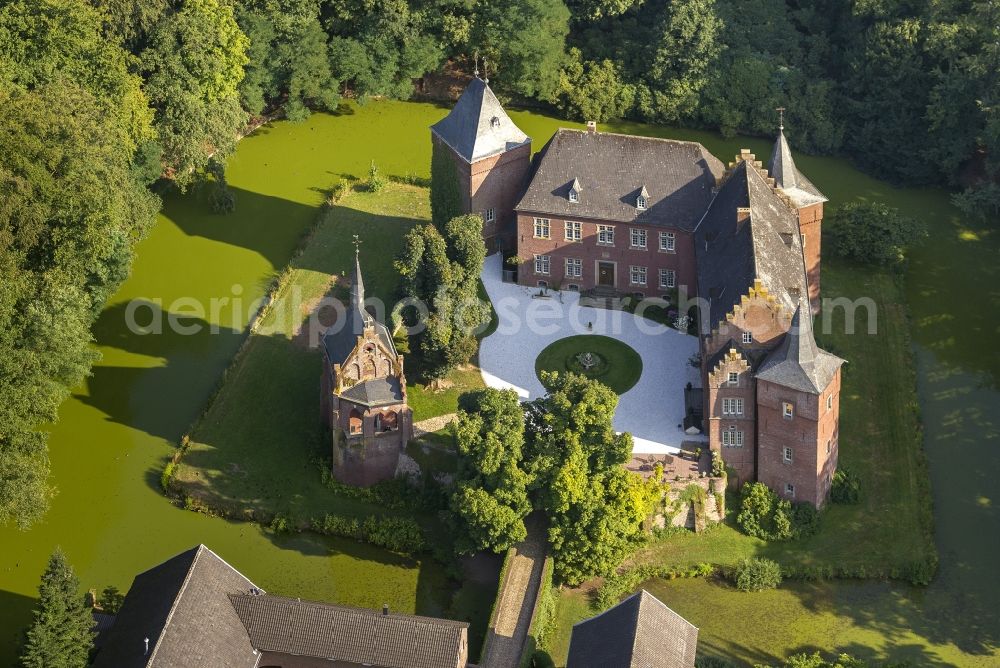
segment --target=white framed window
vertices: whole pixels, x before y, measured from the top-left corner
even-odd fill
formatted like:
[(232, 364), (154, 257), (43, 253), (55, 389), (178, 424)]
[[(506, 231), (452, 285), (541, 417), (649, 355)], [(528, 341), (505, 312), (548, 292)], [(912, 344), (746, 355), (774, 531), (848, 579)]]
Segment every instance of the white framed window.
[(609, 245), (614, 245), (614, 226), (608, 225), (598, 225), (598, 244)]
[(582, 278), (582, 260), (578, 258), (565, 258), (565, 276), (571, 278)]
[(742, 333), (742, 342), (745, 344), (749, 344), (753, 343), (753, 336), (752, 332), (746, 331)]
[(641, 194), (637, 196), (636, 203), (636, 208), (639, 210), (645, 210), (647, 207), (647, 198)]
[(790, 464), (793, 460), (793, 455), (792, 448), (787, 446), (783, 448), (783, 461)]
[(534, 218), (534, 237), (548, 239), (550, 238), (550, 220), (546, 218)]
[(483, 218), (485, 223), (490, 223), (495, 222), (495, 208), (491, 207), (485, 210), (483, 214)]
[(567, 286), (567, 290), (572, 291), (579, 292), (580, 286), (577, 284), (568, 284)]
[(828, 411), (832, 409), (833, 403), (833, 396), (832, 394), (827, 397), (826, 407)]
[(744, 432), (737, 429), (735, 425), (731, 425), (726, 429), (722, 430), (722, 443), (724, 447), (743, 447), (744, 441)]
[(676, 243), (675, 233), (671, 232), (659, 232), (659, 247), (660, 251), (669, 252), (675, 252)]
[(638, 248), (645, 249), (647, 246), (647, 231), (643, 229), (631, 228), (631, 246), (634, 248)]
[(792, 403), (788, 402), (783, 402), (782, 407), (783, 417), (786, 419), (793, 419), (794, 415), (794, 407)]
[(786, 483), (785, 488), (785, 495), (790, 498), (794, 499), (795, 493), (795, 486), (791, 483)]
[(647, 268), (643, 266), (630, 266), (630, 281), (632, 285), (646, 285)]
[(739, 381), (739, 376), (738, 372), (728, 372), (728, 385), (733, 386), (738, 385)]
[(534, 255), (535, 267), (535, 271), (534, 273), (542, 275), (550, 275), (550, 255)]
[(569, 190), (569, 202), (574, 203), (579, 203), (579, 193), (574, 189)]
[(578, 222), (565, 222), (565, 241), (580, 241), (582, 238), (582, 223)]
[(723, 415), (743, 415), (744, 401), (742, 398), (723, 398)]
[(676, 284), (676, 274), (674, 270), (670, 269), (659, 269), (659, 286), (662, 288), (673, 288)]

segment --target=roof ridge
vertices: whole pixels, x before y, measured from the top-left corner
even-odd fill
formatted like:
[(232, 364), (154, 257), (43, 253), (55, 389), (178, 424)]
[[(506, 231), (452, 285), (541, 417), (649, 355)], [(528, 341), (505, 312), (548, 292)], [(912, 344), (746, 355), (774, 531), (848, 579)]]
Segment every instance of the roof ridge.
[(390, 611), (388, 615), (379, 610), (370, 608), (346, 605), (279, 595), (268, 594), (266, 593), (262, 596), (255, 596), (251, 594), (229, 594), (230, 598), (245, 598), (249, 600), (262, 600), (267, 599), (309, 606), (315, 606), (323, 608), (341, 610), (360, 613), (377, 618), (389, 617), (398, 620), (416, 622), (423, 621), (432, 622), (439, 625), (461, 628), (468, 628), (470, 623), (460, 621), (414, 614), (395, 612)]
[(557, 129), (556, 134), (564, 132), (585, 135), (591, 134), (641, 140), (651, 140), (655, 141), (697, 146), (705, 152), (710, 153), (706, 147), (701, 142), (693, 140), (688, 140), (665, 137), (658, 137), (647, 135), (618, 132), (600, 131), (592, 132), (586, 129), (561, 127)]
[(145, 664), (147, 666), (151, 665), (161, 644), (166, 631), (169, 626), (181, 598), (189, 583), (199, 558), (204, 550), (208, 549), (202, 542), (197, 546), (194, 557), (188, 568), (183, 582), (177, 593), (174, 597), (170, 609), (158, 636), (155, 644)]

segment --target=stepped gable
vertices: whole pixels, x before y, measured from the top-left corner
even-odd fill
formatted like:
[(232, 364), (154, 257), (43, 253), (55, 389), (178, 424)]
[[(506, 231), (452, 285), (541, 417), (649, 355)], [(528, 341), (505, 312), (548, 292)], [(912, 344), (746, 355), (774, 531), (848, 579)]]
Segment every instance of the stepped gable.
[(751, 290), (762, 287), (791, 313), (797, 305), (800, 295), (807, 295), (805, 270), (797, 216), (749, 151), (743, 151), (721, 180), (719, 189), (696, 231), (696, 246), (699, 294), (710, 301), (710, 327), (715, 328)]
[(788, 196), (796, 208), (800, 208), (829, 200), (797, 169), (792, 157), (790, 148), (783, 132), (782, 125), (773, 149), (768, 168), (769, 173), (775, 179), (775, 186)]
[(467, 162), (471, 163), (496, 154), (530, 143), (531, 139), (513, 123), (488, 85), (477, 76), (471, 80), (448, 115), (430, 128), (432, 133), (442, 140)]
[[(699, 143), (601, 132), (559, 129), (536, 157), (529, 187), (514, 210), (574, 219), (580, 218), (641, 224), (693, 230), (711, 200), (713, 187), (725, 167)], [(569, 192), (575, 181), (582, 185), (577, 203), (569, 201)], [(646, 210), (636, 209), (637, 197), (645, 191), (647, 202)]]
[(807, 301), (803, 298), (793, 316), (791, 325), (781, 344), (767, 356), (755, 377), (780, 385), (812, 394), (821, 394), (831, 381), (844, 360), (817, 347), (813, 333), (811, 312)]

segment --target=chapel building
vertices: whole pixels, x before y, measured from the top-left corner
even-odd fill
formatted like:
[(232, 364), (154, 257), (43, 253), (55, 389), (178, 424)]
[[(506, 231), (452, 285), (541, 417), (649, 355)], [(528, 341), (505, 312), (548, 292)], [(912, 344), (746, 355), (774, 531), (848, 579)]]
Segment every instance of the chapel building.
[(365, 310), (365, 294), (358, 254), (356, 250), (349, 304), (343, 318), (330, 327), (322, 338), (323, 366), (321, 380), (321, 408), (323, 420), (332, 432), (332, 476), (342, 483), (359, 486), (367, 486), (395, 477), (400, 457), (412, 435), (412, 412), (407, 403), (407, 392), (402, 355), (397, 353), (390, 331)]

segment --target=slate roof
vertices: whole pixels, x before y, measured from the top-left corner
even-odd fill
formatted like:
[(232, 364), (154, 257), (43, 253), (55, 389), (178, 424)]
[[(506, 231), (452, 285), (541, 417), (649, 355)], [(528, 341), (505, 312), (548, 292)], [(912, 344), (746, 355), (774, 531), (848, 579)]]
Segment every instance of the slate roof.
[[(741, 160), (722, 185), (697, 228), (696, 243), (699, 294), (710, 301), (709, 315), (711, 328), (716, 327), (748, 291), (758, 277), (791, 313), (797, 305), (800, 296), (807, 294), (805, 269), (797, 216), (778, 196), (757, 169)], [(750, 208), (750, 219), (737, 226), (738, 208)]]
[(790, 388), (814, 394), (820, 394), (829, 384), (844, 360), (819, 348), (816, 343), (813, 332), (811, 311), (807, 300), (803, 297), (802, 301), (796, 310), (789, 329), (780, 345), (767, 356), (756, 375), (757, 379), (763, 379)]
[(323, 337), (322, 341), (328, 357), (334, 363), (342, 363), (357, 345), (357, 337), (361, 336), (366, 326), (374, 326), (380, 340), (395, 357), (396, 351), (391, 335), (385, 325), (376, 321), (364, 308), (365, 294), (358, 253), (356, 251), (355, 265), (352, 271), (352, 281), (350, 301), (347, 307), (343, 323), (339, 321), (329, 328)]
[(263, 651), (310, 656), (384, 668), (442, 668), (457, 665), (466, 641), (468, 623), (393, 613), (387, 615), (377, 611), (311, 602), (275, 596), (233, 595), (231, 599), (233, 607), (245, 625), (254, 646)]
[(480, 77), (475, 77), (469, 83), (448, 115), (431, 127), (431, 131), (449, 146), (466, 161), (470, 163), (525, 144), (530, 144), (531, 139), (513, 123), (488, 85)]
[[(168, 560), (136, 577), (94, 663), (93, 668), (188, 668), (192, 666), (211, 666), (215, 668), (251, 668), (256, 664), (257, 658), (246, 630), (230, 604), (228, 595), (251, 590), (255, 585), (205, 546), (199, 545)], [(149, 638), (149, 654), (145, 652), (145, 638)]]
[(573, 628), (566, 668), (694, 668), (698, 629), (643, 589), (603, 613), (578, 623)]
[(789, 145), (781, 127), (773, 149), (768, 168), (769, 175), (775, 178), (775, 183), (792, 201), (796, 207), (802, 207), (829, 200), (796, 168)]
[[(669, 227), (692, 231), (710, 203), (716, 178), (722, 175), (724, 166), (699, 143), (608, 133), (559, 129), (535, 158), (534, 172), (527, 190), (515, 210), (571, 218), (577, 217)], [(578, 203), (571, 203), (568, 198), (568, 191), (577, 178), (582, 186)], [(648, 193), (646, 210), (637, 210), (635, 200), (645, 187)]]
[(340, 393), (340, 397), (362, 405), (371, 406), (400, 403), (404, 400), (398, 378), (394, 377), (385, 377), (358, 383)]

